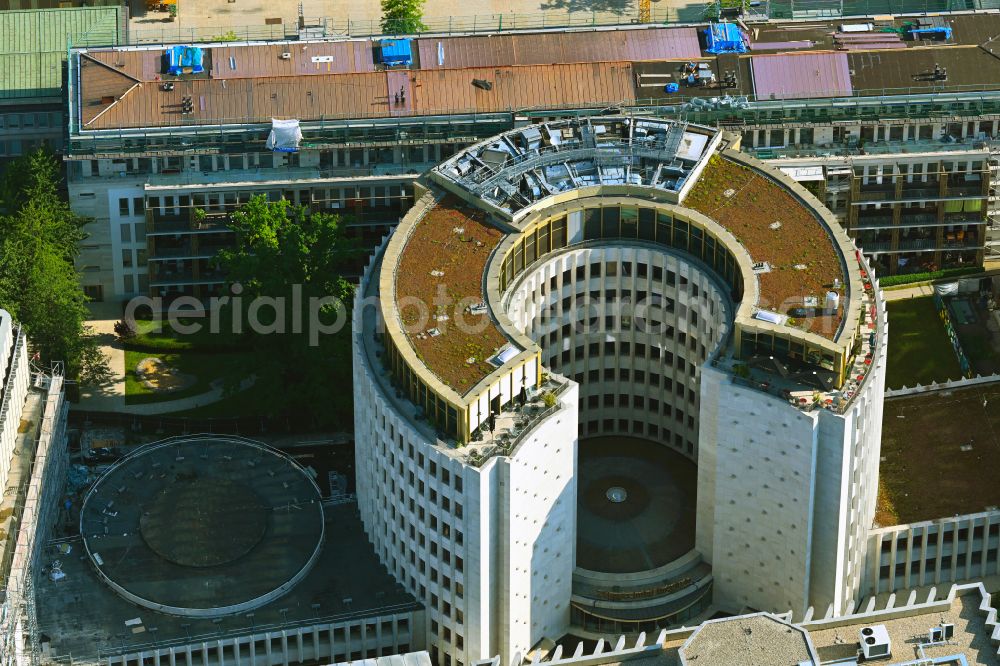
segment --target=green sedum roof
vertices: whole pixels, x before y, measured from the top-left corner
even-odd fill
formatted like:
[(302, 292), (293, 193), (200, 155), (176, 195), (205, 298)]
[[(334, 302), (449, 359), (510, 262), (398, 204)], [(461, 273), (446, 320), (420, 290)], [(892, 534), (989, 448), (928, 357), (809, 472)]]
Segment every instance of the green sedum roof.
[(0, 100), (7, 101), (35, 98), (58, 97), (62, 86), (63, 66), (69, 45), (114, 45), (120, 42), (124, 28), (123, 8), (116, 6), (0, 11)]

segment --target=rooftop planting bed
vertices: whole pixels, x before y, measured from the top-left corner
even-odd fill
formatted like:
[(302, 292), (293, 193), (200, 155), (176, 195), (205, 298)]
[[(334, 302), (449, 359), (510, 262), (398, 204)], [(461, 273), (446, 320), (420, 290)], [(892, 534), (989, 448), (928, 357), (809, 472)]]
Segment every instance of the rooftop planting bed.
[[(806, 297), (816, 297), (821, 308), (826, 294), (837, 279), (842, 286), (845, 280), (844, 271), (832, 238), (822, 223), (812, 211), (776, 181), (719, 155), (713, 155), (683, 204), (715, 220), (730, 231), (746, 249), (755, 263), (766, 262), (769, 270), (758, 274), (760, 289), (759, 307), (786, 315), (794, 308), (803, 308)], [(831, 315), (794, 317), (787, 324), (834, 340), (844, 315), (844, 298), (835, 312)]]
[(473, 314), (476, 305), (484, 303), (483, 276), (490, 254), (503, 238), (503, 232), (487, 223), (485, 213), (463, 203), (456, 197), (448, 195), (417, 221), (402, 253), (395, 277), (396, 297), (400, 320), (409, 341), (418, 357), (441, 381), (462, 396), (496, 368), (488, 360), (508, 341), (487, 312)]

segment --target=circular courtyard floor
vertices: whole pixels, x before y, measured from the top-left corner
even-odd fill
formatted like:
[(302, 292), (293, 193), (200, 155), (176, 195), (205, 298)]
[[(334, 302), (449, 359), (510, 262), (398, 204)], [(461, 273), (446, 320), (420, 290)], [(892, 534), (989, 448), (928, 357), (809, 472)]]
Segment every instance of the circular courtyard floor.
[(657, 568), (679, 558), (695, 547), (697, 464), (665, 445), (646, 440), (624, 437), (601, 437), (581, 440), (578, 451), (577, 547), (577, 567), (607, 573), (633, 573)]
[(305, 470), (283, 453), (251, 441), (221, 436), (178, 437), (142, 447), (109, 469), (90, 489), (81, 511), (80, 527), (86, 550), (96, 571), (115, 591), (132, 602), (162, 612), (189, 617), (211, 617), (253, 609), (286, 594), (311, 568), (323, 543), (325, 528), (319, 488)]

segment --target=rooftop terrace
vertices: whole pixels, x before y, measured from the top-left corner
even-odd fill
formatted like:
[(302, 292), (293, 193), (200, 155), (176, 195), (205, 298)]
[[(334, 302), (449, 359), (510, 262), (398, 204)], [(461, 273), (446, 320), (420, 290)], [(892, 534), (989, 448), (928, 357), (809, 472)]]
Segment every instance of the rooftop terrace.
[[(169, 77), (162, 63), (163, 46), (77, 50), (73, 65), (78, 81), (71, 99), (77, 106), (75, 131), (225, 124), (268, 123), (272, 117), (326, 122), (341, 119), (370, 119), (459, 114), (477, 114), (681, 104), (693, 100), (742, 112), (755, 104), (784, 100), (896, 95), (944, 91), (995, 91), (1000, 89), (1000, 61), (990, 53), (1000, 29), (1000, 14), (925, 19), (953, 30), (949, 40), (910, 39), (904, 33), (915, 18), (872, 19), (870, 32), (840, 33), (841, 20), (786, 24), (755, 24), (746, 36), (751, 53), (714, 55), (701, 50), (697, 35), (702, 26), (616, 28), (608, 30), (417, 38), (414, 64), (408, 69), (384, 69), (373, 56), (378, 43), (366, 39), (286, 42), (275, 44), (204, 44), (209, 64), (204, 75)], [(118, 93), (105, 90), (107, 74), (82, 63), (99, 62), (147, 85), (122, 87)], [(195, 107), (187, 113), (180, 112), (184, 97), (191, 97)], [(175, 82), (173, 90), (161, 90), (161, 81)]]

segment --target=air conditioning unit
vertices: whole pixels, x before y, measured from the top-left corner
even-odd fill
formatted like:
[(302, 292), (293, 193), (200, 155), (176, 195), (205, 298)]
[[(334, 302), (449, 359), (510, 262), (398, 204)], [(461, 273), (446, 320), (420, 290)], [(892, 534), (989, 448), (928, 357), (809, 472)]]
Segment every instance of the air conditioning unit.
[(932, 628), (928, 632), (928, 643), (939, 643), (944, 641), (944, 630), (941, 626)]
[(887, 630), (884, 625), (873, 625), (861, 629), (860, 636), (861, 651), (865, 660), (885, 658), (891, 658), (891, 641)]
[(940, 625), (943, 632), (943, 637), (945, 641), (952, 639), (954, 636), (955, 629), (955, 625), (951, 623), (943, 623)]

